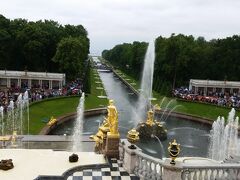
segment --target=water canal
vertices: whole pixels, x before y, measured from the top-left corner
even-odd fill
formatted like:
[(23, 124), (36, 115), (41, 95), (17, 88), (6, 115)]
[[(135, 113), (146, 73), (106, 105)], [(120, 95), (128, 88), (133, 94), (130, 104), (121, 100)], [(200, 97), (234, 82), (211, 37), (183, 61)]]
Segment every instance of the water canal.
[[(203, 124), (182, 119), (176, 118), (170, 116), (166, 119), (162, 118), (168, 130), (168, 139), (162, 142), (164, 149), (164, 154), (167, 154), (167, 149), (169, 141), (176, 139), (181, 145), (181, 152), (180, 156), (192, 156), (207, 157), (208, 151), (209, 140), (209, 136), (210, 126)], [(108, 73), (100, 72), (100, 76), (103, 82), (104, 87), (109, 98), (114, 100), (116, 106), (119, 114), (119, 129), (122, 138), (126, 138), (127, 131), (134, 127), (134, 123), (131, 118), (132, 113), (135, 109), (137, 98), (126, 85), (117, 78), (112, 72)], [(96, 134), (99, 124), (103, 121), (104, 115), (98, 116), (85, 118), (83, 126), (83, 134), (87, 135)], [(157, 157), (162, 157), (162, 154), (159, 142), (155, 139), (150, 139), (149, 141), (142, 143), (138, 143), (138, 146), (146, 153), (152, 156)], [(71, 134), (73, 127), (73, 121), (70, 121), (58, 127), (51, 134)], [(156, 119), (160, 120), (160, 117), (156, 117)]]

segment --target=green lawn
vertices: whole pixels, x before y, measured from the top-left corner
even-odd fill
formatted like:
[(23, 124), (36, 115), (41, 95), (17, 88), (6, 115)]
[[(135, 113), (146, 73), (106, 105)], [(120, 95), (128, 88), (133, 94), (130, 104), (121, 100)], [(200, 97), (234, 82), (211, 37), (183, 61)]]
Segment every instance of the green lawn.
[[(41, 121), (44, 119), (49, 119), (51, 116), (58, 117), (68, 113), (76, 112), (76, 109), (78, 105), (80, 98), (81, 97), (75, 96), (71, 96), (67, 97), (57, 98), (52, 99), (44, 100), (40, 102), (32, 103), (34, 104), (30, 105), (30, 111), (29, 109), (30, 115), (30, 134), (38, 134), (41, 130), (41, 129), (47, 124)], [(85, 109), (91, 109), (96, 108), (103, 107), (107, 106), (108, 100), (106, 99), (101, 99), (97, 97), (101, 95), (106, 95), (105, 90), (99, 90), (95, 88), (99, 87), (103, 87), (102, 83), (100, 84), (95, 82), (100, 82), (102, 81), (98, 78), (97, 81), (95, 77), (99, 77), (98, 73), (95, 69), (91, 69), (91, 94), (86, 94), (85, 103)]]
[(67, 113), (75, 112), (76, 110), (76, 108), (79, 102), (79, 97), (68, 97), (64, 98), (60, 98), (46, 101), (39, 102), (34, 104), (30, 106), (29, 114), (30, 122), (30, 134), (38, 134), (42, 128), (47, 124), (41, 121), (44, 119), (48, 119), (52, 116), (57, 117)]

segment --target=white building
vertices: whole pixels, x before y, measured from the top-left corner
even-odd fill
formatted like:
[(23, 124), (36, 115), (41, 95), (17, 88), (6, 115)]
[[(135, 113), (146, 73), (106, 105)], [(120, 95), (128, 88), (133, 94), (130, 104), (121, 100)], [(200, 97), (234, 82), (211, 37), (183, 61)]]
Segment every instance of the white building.
[(43, 88), (47, 88), (51, 89), (56, 88), (61, 89), (64, 84), (65, 86), (66, 76), (64, 73), (56, 73), (40, 72), (20, 71), (16, 71), (0, 70), (0, 88), (20, 87), (22, 88), (25, 87), (31, 88), (34, 87)]
[(204, 95), (208, 95), (209, 92), (228, 93), (232, 93), (230, 94), (236, 93), (240, 93), (240, 82), (238, 81), (224, 81), (210, 80), (206, 80), (190, 79), (189, 88), (189, 90), (195, 91), (194, 92), (196, 95), (198, 92), (202, 92)]

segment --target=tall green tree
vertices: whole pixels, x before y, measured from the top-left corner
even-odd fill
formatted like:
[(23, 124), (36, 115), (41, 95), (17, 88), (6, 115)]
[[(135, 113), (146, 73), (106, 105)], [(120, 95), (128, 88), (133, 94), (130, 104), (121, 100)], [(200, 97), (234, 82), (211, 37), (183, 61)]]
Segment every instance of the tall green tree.
[[(202, 37), (194, 38), (192, 35), (188, 36), (181, 34), (173, 34), (168, 38), (160, 36), (155, 39), (155, 50), (156, 54), (154, 74), (154, 81), (153, 88), (158, 91), (164, 94), (169, 94), (172, 88), (183, 86), (188, 86), (189, 79), (202, 79), (225, 80), (229, 80), (240, 81), (239, 75), (240, 65), (240, 36), (238, 35), (221, 39), (214, 39), (207, 41)], [(103, 50), (102, 56), (116, 66), (126, 73), (134, 77), (140, 77), (140, 73), (142, 70), (143, 60), (146, 50), (146, 43), (135, 42), (132, 44), (126, 44), (126, 43), (117, 45), (109, 50)], [(123, 65), (128, 64), (131, 66), (130, 71)]]
[[(11, 20), (6, 18), (2, 15), (0, 15), (0, 69), (19, 70), (24, 70), (26, 66), (30, 71), (65, 72), (63, 67), (59, 67), (59, 63), (52, 60), (56, 53), (57, 46), (62, 39), (72, 37), (81, 39), (82, 46), (79, 50), (81, 53), (81, 60), (87, 59), (89, 51), (89, 43), (88, 34), (85, 28), (81, 25), (66, 25), (64, 26), (55, 21), (50, 20), (38, 21), (34, 22), (23, 19), (15, 19)], [(74, 71), (74, 69), (67, 69), (70, 71)]]
[(69, 37), (61, 40), (58, 44), (56, 53), (54, 57), (53, 56), (53, 61), (59, 64), (59, 66), (60, 70), (66, 72), (69, 79), (73, 79), (78, 77), (82, 77), (82, 76), (84, 72), (84, 66), (86, 58), (86, 52), (88, 51), (86, 45), (86, 40), (79, 38)]

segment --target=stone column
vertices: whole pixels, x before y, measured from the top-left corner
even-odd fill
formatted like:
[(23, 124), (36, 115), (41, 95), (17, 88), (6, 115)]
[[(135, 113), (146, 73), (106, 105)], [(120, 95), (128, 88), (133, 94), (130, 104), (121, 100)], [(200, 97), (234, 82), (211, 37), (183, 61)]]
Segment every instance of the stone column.
[(52, 80), (49, 80), (49, 89), (52, 89)]
[(28, 88), (31, 89), (32, 84), (32, 80), (30, 79), (28, 79)]
[(189, 87), (190, 92), (191, 91), (193, 87), (192, 82), (192, 80), (190, 80)]
[(208, 95), (207, 94), (207, 87), (204, 87), (204, 96)]
[(21, 87), (21, 79), (18, 79), (18, 84), (17, 85), (20, 89)]
[(216, 87), (213, 87), (213, 93), (216, 93)]
[(9, 78), (7, 78), (7, 88), (10, 88), (11, 86), (11, 79)]
[(61, 89), (62, 89), (62, 83), (63, 82), (59, 81), (59, 85), (58, 88)]
[(222, 93), (225, 93), (225, 88), (222, 88)]
[(39, 84), (41, 89), (42, 89), (42, 80), (39, 80)]
[(198, 92), (198, 87), (196, 85), (194, 88), (194, 94), (197, 94)]

